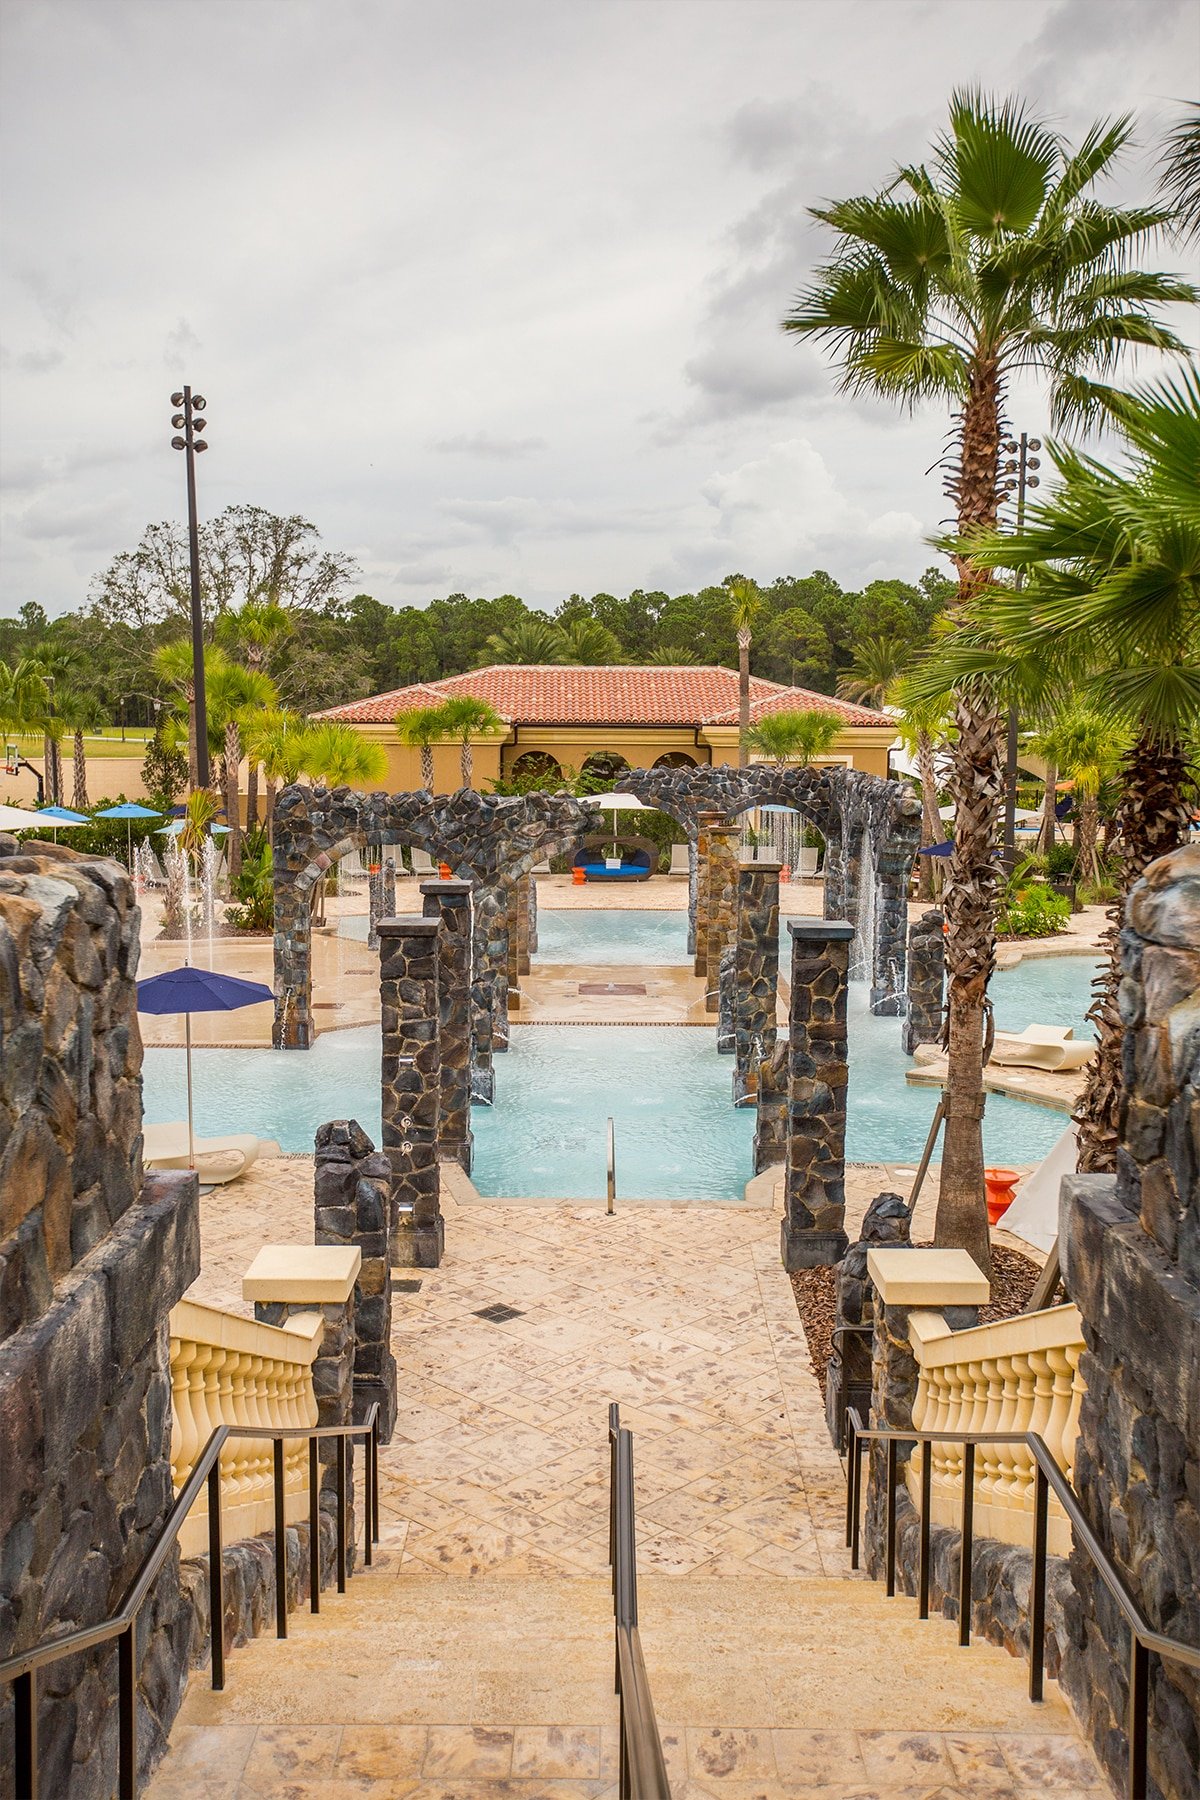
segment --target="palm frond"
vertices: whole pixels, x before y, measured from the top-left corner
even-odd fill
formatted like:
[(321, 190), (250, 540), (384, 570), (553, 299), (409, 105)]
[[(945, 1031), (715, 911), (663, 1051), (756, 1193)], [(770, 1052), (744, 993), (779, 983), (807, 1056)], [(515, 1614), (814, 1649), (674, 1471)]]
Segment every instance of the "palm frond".
[(1051, 176), (1061, 160), (1056, 135), (1028, 114), (1022, 102), (1012, 98), (998, 102), (977, 90), (958, 90), (950, 103), (950, 130), (937, 141), (934, 159), (953, 187), (960, 216), (973, 235), (986, 239), (1001, 233), (1028, 231), (1042, 210)]

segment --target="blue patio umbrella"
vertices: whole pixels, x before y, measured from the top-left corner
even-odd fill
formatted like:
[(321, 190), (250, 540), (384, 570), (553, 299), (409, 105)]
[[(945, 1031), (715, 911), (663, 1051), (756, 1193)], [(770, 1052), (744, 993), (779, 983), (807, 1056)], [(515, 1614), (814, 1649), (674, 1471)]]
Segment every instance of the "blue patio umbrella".
[(950, 855), (954, 846), (952, 839), (930, 846), (919, 847), (918, 854), (930, 856), (946, 857)]
[(47, 820), (53, 828), (53, 840), (57, 842), (57, 830), (60, 826), (73, 827), (90, 824), (91, 820), (87, 816), (58, 805), (51, 805), (39, 809), (36, 816)]
[(187, 1083), (189, 1168), (195, 1168), (194, 1149), (190, 1016), (194, 1013), (235, 1010), (274, 999), (273, 990), (264, 984), (185, 965), (138, 982), (138, 1011), (150, 1014), (161, 1015), (182, 1013), (185, 1019), (185, 1039)]
[[(155, 828), (155, 835), (166, 835), (176, 838), (182, 835), (186, 828), (186, 820), (175, 818), (166, 826)], [(212, 836), (228, 834), (229, 826), (214, 823), (207, 828)]]
[(137, 803), (126, 802), (114, 807), (101, 810), (96, 816), (104, 818), (123, 819), (127, 824), (127, 865), (132, 872), (131, 820), (152, 818), (161, 816), (160, 812), (143, 807)]

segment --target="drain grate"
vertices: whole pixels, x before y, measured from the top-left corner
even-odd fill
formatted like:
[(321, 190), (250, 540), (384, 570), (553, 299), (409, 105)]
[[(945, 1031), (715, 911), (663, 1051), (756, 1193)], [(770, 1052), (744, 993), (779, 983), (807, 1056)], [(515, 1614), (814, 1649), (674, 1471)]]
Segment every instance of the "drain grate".
[(489, 1322), (496, 1323), (503, 1323), (524, 1316), (521, 1310), (514, 1308), (503, 1303), (497, 1303), (477, 1311), (474, 1315)]
[(420, 1292), (423, 1282), (419, 1279), (405, 1279), (399, 1280), (393, 1279), (392, 1286), (394, 1291), (413, 1293)]

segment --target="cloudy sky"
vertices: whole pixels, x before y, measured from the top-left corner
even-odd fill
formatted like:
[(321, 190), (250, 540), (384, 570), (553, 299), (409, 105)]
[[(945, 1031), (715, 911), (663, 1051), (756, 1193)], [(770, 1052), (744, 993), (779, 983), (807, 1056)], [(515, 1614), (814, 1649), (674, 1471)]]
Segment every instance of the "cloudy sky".
[[(184, 460), (169, 449), (170, 390), (187, 379), (209, 399), (211, 450), (200, 464), (203, 512), (240, 500), (310, 517), (330, 545), (358, 557), (367, 590), (394, 604), (511, 590), (550, 608), (572, 590), (686, 589), (740, 568), (763, 580), (824, 566), (845, 582), (921, 572), (944, 506), (936, 471), (946, 420), (938, 410), (911, 420), (837, 396), (820, 354), (781, 335), (778, 322), (822, 247), (805, 206), (878, 184), (895, 161), (920, 157), (957, 83), (1019, 89), (1072, 134), (1101, 112), (1136, 110), (1144, 146), (1121, 183), (1131, 195), (1148, 189), (1155, 133), (1197, 81), (1197, 12), (1182, 0), (505, 0), (6, 0), (3, 53), (2, 609), (37, 599), (53, 613), (82, 603), (91, 577), (154, 520), (181, 515)], [(1044, 425), (1034, 389), (1013, 401), (1017, 425)]]

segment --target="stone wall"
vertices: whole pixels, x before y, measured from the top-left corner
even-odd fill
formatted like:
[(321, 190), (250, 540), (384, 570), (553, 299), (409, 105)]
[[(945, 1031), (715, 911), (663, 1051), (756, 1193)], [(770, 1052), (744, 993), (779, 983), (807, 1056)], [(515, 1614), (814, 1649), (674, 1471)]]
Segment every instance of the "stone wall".
[[(1200, 908), (1200, 848), (1180, 850), (1151, 865), (1130, 896), (1121, 940), (1125, 1094), (1117, 1176), (1075, 1176), (1062, 1183), (1058, 1236), (1065, 1286), (1081, 1313), (1086, 1349), (1079, 1369), (1085, 1386), (1073, 1481), (1088, 1520), (1154, 1629), (1192, 1644), (1200, 1641)], [(1129, 1636), (1082, 1552), (1074, 1552), (1063, 1682), (1107, 1767), (1119, 1780), (1125, 1764)], [(1155, 1800), (1194, 1800), (1200, 1788), (1200, 1679), (1172, 1662), (1150, 1658), (1149, 1790)]]
[(910, 1056), (919, 1045), (941, 1042), (943, 1026), (945, 948), (943, 915), (940, 909), (930, 909), (914, 921), (908, 930), (907, 1003), (901, 1041), (903, 1053)]
[(754, 1173), (759, 1174), (770, 1166), (783, 1163), (786, 1156), (788, 1133), (787, 1103), (790, 1065), (790, 1045), (788, 1037), (777, 1039), (774, 1050), (760, 1063), (756, 1110), (756, 1126), (753, 1144)]
[(864, 1420), (870, 1407), (872, 1382), (873, 1288), (868, 1275), (867, 1259), (870, 1248), (885, 1245), (895, 1246), (909, 1244), (910, 1215), (906, 1201), (896, 1193), (881, 1193), (868, 1205), (859, 1237), (837, 1265), (835, 1297), (835, 1335), (839, 1327), (863, 1328), (834, 1338), (826, 1373), (826, 1419), (834, 1446), (841, 1452), (845, 1409), (852, 1406)]
[(444, 1250), (444, 1226), (440, 1209), (439, 1133), (440, 1083), (438, 920), (417, 915), (380, 921), (383, 1152), (390, 1167), (390, 1232), (394, 1264), (437, 1268)]
[(781, 864), (762, 860), (741, 865), (738, 872), (737, 926), (734, 965), (733, 1026), (735, 1063), (732, 1092), (735, 1104), (749, 1103), (757, 1096), (759, 1063), (773, 1053), (777, 1032), (779, 944), (779, 881)]
[[(44, 845), (24, 856), (10, 839), (0, 841), (0, 1218), (4, 1220), (3, 1341), (0, 1345), (0, 1658), (111, 1614), (124, 1596), (171, 1506), (168, 1312), (199, 1271), (197, 1180), (185, 1172), (141, 1178), (141, 1048), (136, 1021), (137, 916), (131, 883), (119, 864)], [(116, 1651), (114, 1646), (54, 1664), (40, 1678), (39, 1740), (43, 1793), (83, 1800), (110, 1794), (117, 1778)], [(138, 1748), (143, 1774), (157, 1760), (182, 1690), (185, 1638), (176, 1558), (170, 1558), (146, 1604), (139, 1633)], [(0, 1694), (0, 1769), (14, 1766), (11, 1688)]]
[(853, 931), (848, 923), (804, 919), (789, 922), (792, 946), (788, 1055), (788, 1081), (784, 1216), (781, 1227), (781, 1253), (787, 1270), (836, 1263), (848, 1247), (843, 1225), (845, 1206), (845, 1141), (848, 1070), (847, 1008), (849, 952)]
[(354, 1291), (353, 1419), (361, 1422), (372, 1402), (378, 1403), (380, 1440), (391, 1441), (397, 1409), (397, 1368), (391, 1345), (392, 1294), (389, 1189), (391, 1171), (388, 1163), (356, 1121), (338, 1120), (319, 1127), (315, 1142), (314, 1242), (319, 1245), (356, 1246), (363, 1256)]
[[(424, 916), (438, 920), (438, 971), (440, 1092), (439, 1096), (438, 1159), (457, 1162), (469, 1174), (474, 1150), (471, 1123), (471, 1049), (472, 903), (470, 883), (452, 880), (437, 880), (421, 884)], [(536, 883), (529, 881), (531, 918), (536, 918)]]

